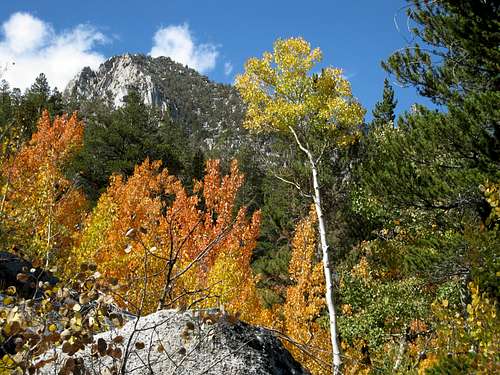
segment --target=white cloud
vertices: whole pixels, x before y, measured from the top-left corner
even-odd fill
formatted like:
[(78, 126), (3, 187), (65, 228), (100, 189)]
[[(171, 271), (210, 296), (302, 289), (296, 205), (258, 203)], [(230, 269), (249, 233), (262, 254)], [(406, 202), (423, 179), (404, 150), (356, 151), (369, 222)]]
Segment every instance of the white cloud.
[(232, 73), (233, 69), (233, 66), (231, 62), (225, 62), (224, 67), (224, 73), (227, 77), (228, 76)]
[(161, 28), (156, 32), (153, 39), (154, 44), (149, 54), (154, 57), (163, 56), (167, 56), (177, 62), (187, 65), (201, 73), (204, 73), (211, 70), (215, 67), (217, 58), (219, 53), (216, 46), (212, 44), (200, 44), (196, 45), (194, 41), (188, 24), (180, 25), (173, 25)]
[(70, 30), (59, 33), (55, 32), (51, 25), (27, 13), (14, 13), (2, 25), (2, 35), (0, 39), (0, 72), (1, 78), (6, 79), (12, 87), (18, 87), (22, 89), (29, 87), (40, 73), (44, 73), (52, 87), (57, 87), (61, 90), (64, 89), (69, 80), (85, 66), (96, 68), (105, 60), (104, 56), (93, 50), (96, 45), (107, 41), (106, 37), (90, 25), (79, 25)]

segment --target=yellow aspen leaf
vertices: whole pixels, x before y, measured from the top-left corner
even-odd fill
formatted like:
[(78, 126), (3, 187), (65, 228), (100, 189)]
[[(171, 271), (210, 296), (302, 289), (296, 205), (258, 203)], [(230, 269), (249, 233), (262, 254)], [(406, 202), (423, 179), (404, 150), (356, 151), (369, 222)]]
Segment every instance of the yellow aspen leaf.
[(49, 332), (54, 332), (58, 329), (57, 328), (56, 324), (50, 324), (48, 327)]

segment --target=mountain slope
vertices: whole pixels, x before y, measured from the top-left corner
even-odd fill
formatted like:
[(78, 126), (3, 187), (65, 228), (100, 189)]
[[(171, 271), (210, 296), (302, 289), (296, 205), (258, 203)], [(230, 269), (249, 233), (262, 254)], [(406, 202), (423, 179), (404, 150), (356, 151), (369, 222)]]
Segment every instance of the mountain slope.
[(208, 151), (235, 149), (240, 145), (245, 133), (241, 126), (244, 112), (244, 106), (237, 92), (232, 86), (212, 82), (192, 69), (177, 63), (166, 57), (153, 57), (137, 54), (127, 54), (107, 59), (96, 72), (86, 67), (69, 83), (64, 92), (65, 97), (79, 101), (100, 99), (111, 101), (115, 107), (123, 106), (123, 100), (130, 88), (139, 92), (145, 103), (163, 111), (167, 110), (174, 121), (184, 127), (194, 142), (203, 144)]

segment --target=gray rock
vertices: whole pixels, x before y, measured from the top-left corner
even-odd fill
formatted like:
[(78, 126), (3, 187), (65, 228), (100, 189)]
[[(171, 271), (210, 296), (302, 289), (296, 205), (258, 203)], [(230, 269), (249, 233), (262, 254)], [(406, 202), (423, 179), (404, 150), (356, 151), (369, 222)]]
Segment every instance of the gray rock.
[[(296, 362), (273, 333), (260, 327), (255, 327), (233, 319), (215, 310), (207, 312), (177, 312), (173, 310), (163, 310), (127, 323), (120, 329), (99, 334), (94, 340), (104, 339), (108, 343), (117, 337), (123, 337), (123, 343), (114, 346), (120, 348), (127, 355), (126, 374), (145, 374), (194, 374), (256, 375), (275, 374), (308, 374), (305, 370)], [(72, 358), (81, 358), (86, 370), (80, 373), (99, 374), (113, 373), (112, 368), (121, 369), (123, 358), (114, 360), (109, 356), (92, 356), (89, 347), (85, 351), (76, 353)], [(58, 349), (56, 362), (41, 369), (42, 374), (57, 374), (68, 357)]]

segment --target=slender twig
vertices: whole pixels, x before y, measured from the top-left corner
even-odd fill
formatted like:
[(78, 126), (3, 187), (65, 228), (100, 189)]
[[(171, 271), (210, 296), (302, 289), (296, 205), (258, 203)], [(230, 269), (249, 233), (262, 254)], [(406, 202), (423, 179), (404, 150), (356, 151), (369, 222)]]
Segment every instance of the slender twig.
[(303, 192), (303, 191), (300, 185), (292, 181), (290, 181), (278, 175), (273, 172), (274, 177), (283, 182), (293, 186), (294, 187), (298, 190), (301, 195), (308, 198), (312, 198), (312, 195)]

